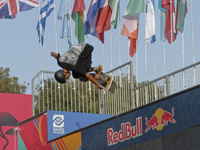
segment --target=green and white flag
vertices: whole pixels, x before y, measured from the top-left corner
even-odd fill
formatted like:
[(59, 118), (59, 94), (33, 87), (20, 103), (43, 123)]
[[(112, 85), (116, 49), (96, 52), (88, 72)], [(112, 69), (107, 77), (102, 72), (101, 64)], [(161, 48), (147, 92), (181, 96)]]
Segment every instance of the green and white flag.
[(181, 32), (183, 32), (184, 26), (184, 22), (187, 11), (187, 1), (185, 0), (177, 0), (177, 23), (176, 28)]
[(127, 13), (130, 14), (137, 14), (145, 12), (145, 4), (144, 0), (129, 0), (129, 2), (127, 6)]
[(111, 24), (114, 26), (114, 30), (117, 26), (118, 16), (119, 3), (119, 0), (110, 0), (109, 5), (112, 10), (111, 21), (110, 19)]

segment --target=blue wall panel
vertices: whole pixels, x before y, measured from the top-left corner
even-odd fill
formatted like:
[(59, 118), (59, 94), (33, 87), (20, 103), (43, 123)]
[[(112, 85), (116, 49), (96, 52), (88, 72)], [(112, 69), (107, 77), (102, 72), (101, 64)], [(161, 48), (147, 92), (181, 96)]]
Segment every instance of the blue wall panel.
[(110, 120), (97, 125), (82, 131), (82, 150), (96, 150), (100, 149), (104, 150), (109, 149), (115, 150), (122, 149), (135, 145), (163, 136), (196, 126), (200, 124), (200, 87), (186, 92), (155, 103), (127, 113), (117, 116)]

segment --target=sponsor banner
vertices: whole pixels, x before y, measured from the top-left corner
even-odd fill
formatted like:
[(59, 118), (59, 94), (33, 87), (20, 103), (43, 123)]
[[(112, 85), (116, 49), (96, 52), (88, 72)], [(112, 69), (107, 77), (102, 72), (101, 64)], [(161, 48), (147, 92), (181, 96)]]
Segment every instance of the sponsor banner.
[(39, 117), (35, 118), (34, 118), (19, 126), (18, 127), (18, 149), (21, 150), (66, 150), (80, 150), (81, 148), (81, 132), (78, 132), (62, 138), (60, 138), (51, 142), (47, 142), (47, 114), (45, 114)]
[(112, 117), (112, 115), (93, 114), (89, 113), (78, 113), (72, 112), (54, 111), (47, 111), (47, 121), (48, 141), (50, 141), (57, 138), (67, 134), (85, 127), (98, 122), (106, 119)]
[(19, 137), (18, 145), (18, 149), (21, 150), (26, 148), (27, 150), (38, 149), (42, 150), (46, 149), (51, 150), (51, 144), (48, 144), (47, 141), (47, 116), (46, 114), (39, 117), (29, 121), (19, 126), (18, 127), (18, 139)]
[(5, 149), (8, 150), (12, 150), (17, 149), (17, 136), (15, 130), (17, 126), (18, 125), (16, 124), (29, 118), (32, 117), (32, 97), (31, 95), (21, 94), (1, 93), (0, 94), (0, 148), (1, 150)]
[(82, 131), (82, 148), (89, 150), (96, 149), (94, 150), (103, 149), (110, 149), (115, 150), (127, 148), (141, 143), (147, 141), (163, 136), (195, 126), (200, 124), (200, 88), (192, 90), (158, 102), (153, 104), (122, 115), (103, 123), (87, 129)]

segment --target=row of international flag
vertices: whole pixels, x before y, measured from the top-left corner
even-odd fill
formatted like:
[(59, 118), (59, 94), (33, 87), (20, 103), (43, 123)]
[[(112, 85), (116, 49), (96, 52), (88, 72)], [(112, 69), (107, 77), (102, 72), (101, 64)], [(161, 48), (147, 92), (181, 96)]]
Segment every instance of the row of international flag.
[[(118, 17), (118, 13), (120, 0), (91, 0), (91, 2), (84, 22), (85, 0), (75, 0), (72, 12), (71, 17), (75, 23), (75, 35), (79, 43), (84, 43), (84, 35), (90, 34), (96, 37), (104, 44), (104, 32), (110, 30), (112, 24), (115, 29), (117, 27)], [(146, 13), (145, 26), (145, 36), (146, 42), (152, 43), (156, 43), (155, 20), (155, 0), (129, 0), (125, 11), (122, 17), (123, 21), (123, 26), (121, 32), (121, 34), (128, 37), (130, 41), (130, 55), (132, 58), (136, 51), (137, 45), (139, 23), (139, 19), (140, 13)], [(160, 38), (163, 42), (167, 40), (170, 43), (174, 42), (178, 33), (178, 31), (183, 32), (184, 24), (185, 17), (187, 12), (187, 0), (177, 0), (176, 13), (175, 8), (174, 0), (158, 0), (158, 7), (161, 13), (160, 26)], [(0, 18), (15, 18), (16, 14), (21, 11), (25, 11), (38, 6), (38, 0), (0, 0)], [(57, 19), (61, 20), (62, 29), (61, 30), (61, 38), (67, 38), (70, 46), (71, 42), (70, 31), (69, 27), (70, 11), (68, 0), (61, 0), (60, 6)], [(40, 18), (37, 25), (38, 36), (43, 46), (45, 26), (46, 19), (54, 9), (54, 0), (43, 0), (40, 12)]]

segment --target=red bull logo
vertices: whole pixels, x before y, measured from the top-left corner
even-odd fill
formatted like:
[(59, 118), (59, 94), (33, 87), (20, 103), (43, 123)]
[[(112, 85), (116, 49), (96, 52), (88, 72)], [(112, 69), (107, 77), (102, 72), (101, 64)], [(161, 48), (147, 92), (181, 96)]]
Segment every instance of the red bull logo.
[(145, 130), (145, 133), (147, 133), (151, 128), (152, 130), (157, 129), (158, 131), (162, 130), (164, 126), (168, 125), (168, 123), (171, 123), (175, 124), (176, 122), (174, 118), (173, 118), (175, 113), (174, 112), (174, 106), (171, 110), (171, 112), (169, 112), (165, 110), (161, 109), (163, 108), (158, 108), (153, 116), (148, 120), (147, 116), (146, 118), (145, 116), (146, 123), (145, 123), (147, 127)]

